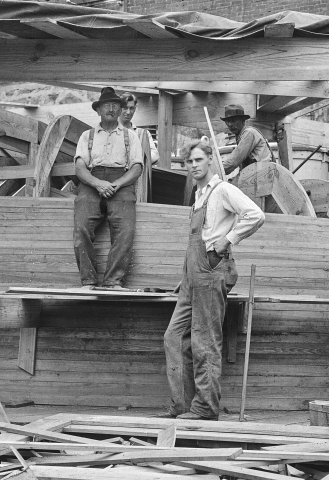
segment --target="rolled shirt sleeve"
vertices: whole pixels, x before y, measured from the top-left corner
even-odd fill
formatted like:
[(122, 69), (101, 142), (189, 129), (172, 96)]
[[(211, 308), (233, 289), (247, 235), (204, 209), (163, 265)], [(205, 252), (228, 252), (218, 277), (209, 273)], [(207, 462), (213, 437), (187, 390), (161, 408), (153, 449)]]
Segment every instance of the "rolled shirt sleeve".
[(76, 162), (79, 158), (83, 160), (87, 167), (89, 167), (89, 163), (90, 163), (88, 147), (89, 134), (90, 130), (83, 132), (78, 141), (76, 149), (76, 153), (74, 157), (74, 162)]

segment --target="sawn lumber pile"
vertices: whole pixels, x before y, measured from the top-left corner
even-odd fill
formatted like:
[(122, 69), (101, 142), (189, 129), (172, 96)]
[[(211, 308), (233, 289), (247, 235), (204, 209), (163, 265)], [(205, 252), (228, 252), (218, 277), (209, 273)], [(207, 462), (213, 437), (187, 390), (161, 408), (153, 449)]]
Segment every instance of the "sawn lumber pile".
[[(131, 480), (162, 480), (191, 478), (210, 480), (223, 476), (236, 479), (283, 480), (291, 477), (317, 480), (329, 479), (329, 428), (292, 425), (265, 424), (218, 421), (190, 421), (157, 418), (66, 414), (59, 414), (21, 426), (0, 421), (0, 478), (12, 478), (22, 480), (35, 477), (39, 479), (84, 480), (120, 479)], [(13, 454), (13, 448), (20, 452), (29, 467), (24, 469)]]

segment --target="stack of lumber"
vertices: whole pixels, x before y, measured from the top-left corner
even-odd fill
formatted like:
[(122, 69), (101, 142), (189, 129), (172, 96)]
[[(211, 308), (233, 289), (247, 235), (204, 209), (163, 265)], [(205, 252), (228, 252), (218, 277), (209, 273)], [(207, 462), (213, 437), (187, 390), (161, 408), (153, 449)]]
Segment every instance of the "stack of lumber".
[[(138, 417), (104, 416), (59, 414), (22, 426), (0, 422), (0, 452), (1, 456), (0, 475), (4, 479), (8, 473), (17, 473), (17, 480), (23, 480), (21, 466), (12, 455), (13, 447), (24, 453), (27, 464), (33, 478), (57, 480), (123, 479), (128, 480), (165, 480), (185, 478), (211, 480), (223, 475), (233, 478), (251, 480), (284, 480), (292, 477), (307, 479), (310, 473), (317, 479), (329, 478), (329, 428), (228, 422), (200, 421)], [(101, 440), (93, 440), (86, 435), (94, 435), (106, 437)], [(208, 440), (207, 446), (199, 447), (203, 440)]]

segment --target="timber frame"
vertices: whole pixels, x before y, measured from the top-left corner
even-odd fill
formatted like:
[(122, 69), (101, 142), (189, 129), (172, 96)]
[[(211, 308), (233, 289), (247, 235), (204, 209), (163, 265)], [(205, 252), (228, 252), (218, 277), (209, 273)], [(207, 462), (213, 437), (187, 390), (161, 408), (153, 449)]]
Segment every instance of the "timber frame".
[(274, 81), (329, 80), (329, 41), (325, 39), (301, 38), (262, 38), (224, 41), (215, 42), (210, 40), (191, 41), (184, 39), (141, 39), (117, 41), (91, 40), (45, 40), (13, 39), (0, 41), (0, 60), (1, 64), (0, 81), (36, 81), (43, 82), (64, 81), (81, 82), (152, 81), (227, 81)]

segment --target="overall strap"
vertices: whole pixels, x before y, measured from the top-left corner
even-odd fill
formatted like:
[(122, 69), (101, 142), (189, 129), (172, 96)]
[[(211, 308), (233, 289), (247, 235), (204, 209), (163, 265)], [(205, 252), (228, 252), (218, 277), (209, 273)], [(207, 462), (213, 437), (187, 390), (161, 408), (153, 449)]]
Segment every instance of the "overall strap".
[(89, 130), (88, 148), (89, 158), (89, 165), (91, 165), (92, 159), (91, 154), (93, 145), (95, 130), (95, 128), (93, 128)]
[[(202, 206), (199, 208), (198, 209), (198, 210), (207, 206), (208, 201), (211, 194), (216, 187), (221, 183), (222, 183), (222, 180), (220, 180), (211, 188), (209, 193), (203, 202)], [(190, 213), (190, 219), (195, 210), (195, 203), (194, 203), (191, 208)]]
[(128, 170), (130, 161), (130, 149), (129, 134), (128, 129), (125, 127), (123, 127), (124, 139), (125, 148), (126, 160), (125, 169)]
[(264, 135), (260, 130), (253, 126), (248, 126), (250, 127), (246, 127), (246, 129), (251, 128), (255, 129), (263, 138), (264, 139), (267, 146), (271, 154), (272, 158), (272, 162), (276, 163), (276, 160), (272, 149), (267, 139)]
[(206, 206), (208, 202), (210, 196), (214, 189), (221, 183), (222, 183), (222, 180), (219, 180), (211, 189), (209, 193), (203, 203), (203, 206)]

